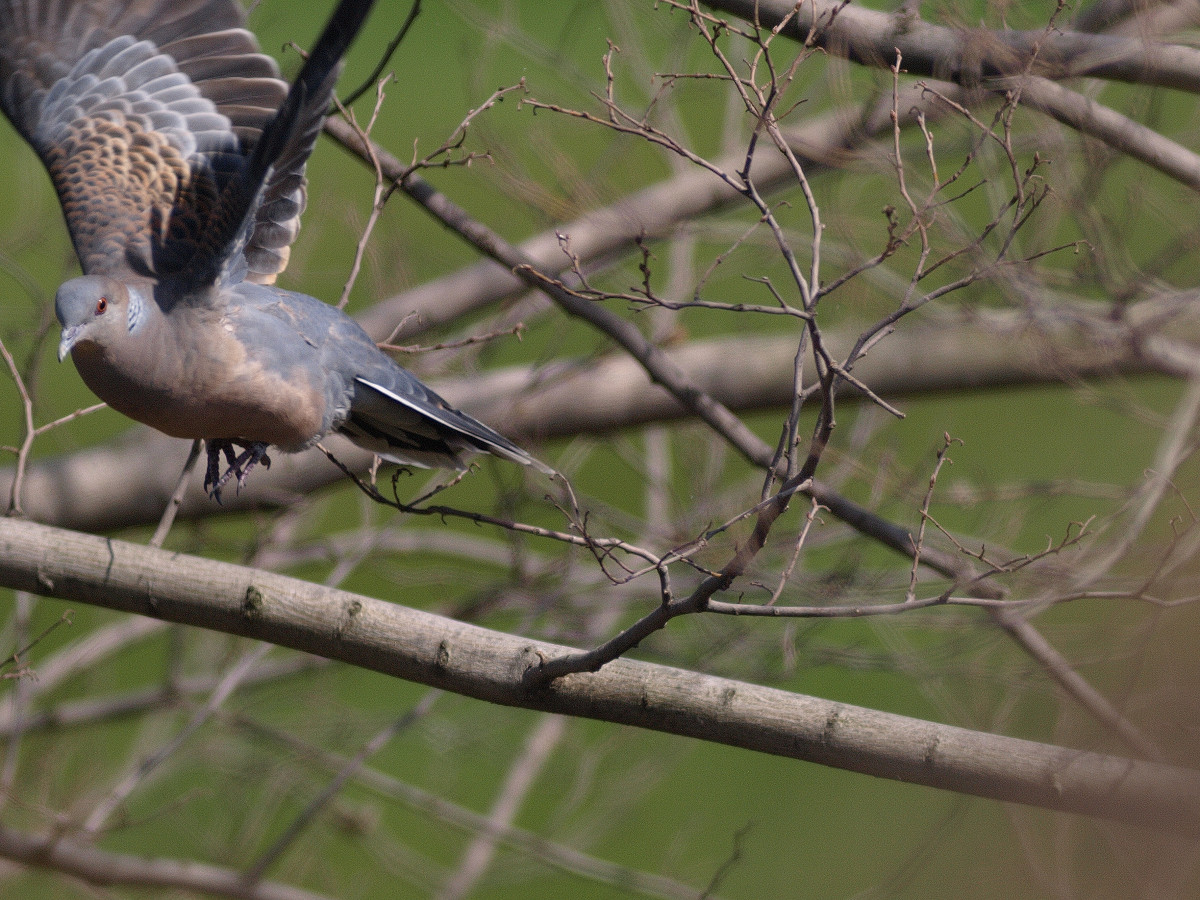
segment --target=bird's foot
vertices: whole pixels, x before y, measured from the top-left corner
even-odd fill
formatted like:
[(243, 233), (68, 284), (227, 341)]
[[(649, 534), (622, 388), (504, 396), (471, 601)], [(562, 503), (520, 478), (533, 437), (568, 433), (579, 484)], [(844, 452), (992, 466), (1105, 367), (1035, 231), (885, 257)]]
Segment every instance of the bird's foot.
[(271, 467), (271, 459), (267, 454), (268, 444), (261, 442), (254, 442), (245, 448), (243, 452), (231, 466), (230, 472), (227, 472), (226, 478), (232, 472), (236, 471), (239, 490), (244, 486), (247, 476), (260, 462), (265, 470)]
[[(235, 453), (235, 443), (228, 439), (214, 439), (206, 441), (208, 457), (204, 488), (215, 501), (220, 503), (220, 491), (232, 477), (236, 476), (239, 490), (244, 487), (247, 476), (260, 462), (265, 468), (270, 469), (271, 461), (267, 454), (268, 444), (261, 442), (253, 442), (249, 444), (238, 444), (244, 448), (240, 455)], [(228, 467), (224, 474), (220, 475), (221, 454), (224, 454)]]

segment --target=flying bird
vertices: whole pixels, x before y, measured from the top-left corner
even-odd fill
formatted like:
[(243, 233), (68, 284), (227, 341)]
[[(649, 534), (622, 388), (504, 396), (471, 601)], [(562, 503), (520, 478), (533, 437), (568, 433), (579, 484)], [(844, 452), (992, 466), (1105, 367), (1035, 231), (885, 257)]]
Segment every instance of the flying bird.
[[(343, 56), (370, 11), (374, 0), (341, 0), (290, 89), (272, 59), (261, 53), (236, 0), (0, 0), (0, 108), (39, 155), (54, 183), (83, 273), (60, 286), (54, 306), (62, 327), (59, 360), (69, 355), (89, 389), (121, 413), (173, 436), (205, 440), (208, 463), (204, 486), (216, 500), (231, 476), (241, 487), (255, 465), (269, 466), (268, 446), (297, 453), (334, 431), (395, 463), (463, 469), (468, 455), (484, 451), (550, 473), (550, 469), (495, 431), (451, 406), (383, 352), (353, 320), (332, 305), (273, 284), (287, 263), (306, 200), (305, 167), (332, 99)], [(220, 475), (222, 453), (229, 468)]]

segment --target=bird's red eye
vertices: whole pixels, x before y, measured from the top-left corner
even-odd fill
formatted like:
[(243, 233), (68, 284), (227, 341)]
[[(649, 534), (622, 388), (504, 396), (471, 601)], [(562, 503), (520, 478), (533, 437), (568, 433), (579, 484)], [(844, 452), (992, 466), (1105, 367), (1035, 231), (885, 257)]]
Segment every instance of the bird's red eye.
[(102, 297), (97, 300), (95, 311), (97, 315), (105, 313), (107, 308), (108, 302), (105, 297)]

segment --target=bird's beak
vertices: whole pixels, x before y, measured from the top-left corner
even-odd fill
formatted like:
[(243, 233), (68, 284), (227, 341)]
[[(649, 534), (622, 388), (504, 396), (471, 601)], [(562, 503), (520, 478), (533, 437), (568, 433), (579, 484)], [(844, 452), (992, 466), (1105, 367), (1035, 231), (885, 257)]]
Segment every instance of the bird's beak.
[(77, 325), (63, 328), (62, 334), (58, 350), (58, 358), (61, 363), (71, 351), (81, 335), (82, 326)]

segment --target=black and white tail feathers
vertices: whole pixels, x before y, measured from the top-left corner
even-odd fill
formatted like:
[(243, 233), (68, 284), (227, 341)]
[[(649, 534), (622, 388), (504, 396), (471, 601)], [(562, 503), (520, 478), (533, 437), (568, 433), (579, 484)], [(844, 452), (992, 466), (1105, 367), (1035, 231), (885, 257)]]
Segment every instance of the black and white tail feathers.
[(461, 470), (467, 467), (462, 454), (486, 452), (523, 465), (531, 466), (548, 475), (556, 472), (481, 422), (453, 408), (404, 369), (397, 365), (390, 388), (359, 377), (355, 379), (355, 391), (349, 417), (340, 430), (356, 443), (392, 461), (434, 468), (449, 467)]

